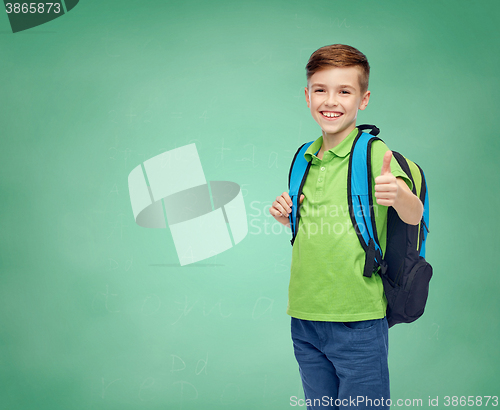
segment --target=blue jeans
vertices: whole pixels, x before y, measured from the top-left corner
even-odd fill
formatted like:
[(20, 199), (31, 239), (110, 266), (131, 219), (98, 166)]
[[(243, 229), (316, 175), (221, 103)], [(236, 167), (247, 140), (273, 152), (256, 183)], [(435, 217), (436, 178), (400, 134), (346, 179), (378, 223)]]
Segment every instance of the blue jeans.
[(389, 409), (390, 399), (388, 360), (388, 324), (386, 318), (353, 322), (332, 322), (303, 320), (291, 317), (291, 332), (295, 356), (298, 363), (308, 410), (329, 407), (337, 409)]

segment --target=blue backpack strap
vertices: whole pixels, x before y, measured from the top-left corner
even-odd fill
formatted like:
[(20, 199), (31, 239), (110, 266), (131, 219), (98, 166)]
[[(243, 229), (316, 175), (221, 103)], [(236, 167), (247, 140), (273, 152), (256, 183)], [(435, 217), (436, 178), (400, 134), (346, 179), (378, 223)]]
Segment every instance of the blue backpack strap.
[[(426, 189), (426, 193), (424, 202), (423, 223), (424, 227), (423, 234), (423, 240), (422, 245), (420, 249), (420, 256), (424, 257), (425, 259), (425, 246), (427, 235), (429, 231), (429, 202), (427, 188), (426, 183), (423, 185)], [(423, 170), (422, 173), (423, 175)]]
[[(422, 169), (418, 164), (414, 163), (418, 169), (421, 175), (421, 180), (420, 195), (419, 197), (423, 204), (424, 210), (422, 218), (422, 222), (420, 230), (420, 234), (418, 247), (419, 251), (419, 255), (425, 258), (425, 242), (427, 235), (428, 231), (429, 217), (429, 204), (427, 187), (424, 173)], [(406, 161), (402, 155), (394, 151), (393, 150), (393, 155), (397, 160), (403, 171), (405, 172), (412, 182), (413, 186), (412, 192), (417, 195), (416, 187), (415, 186), (415, 182), (412, 176), (412, 173)]]
[(310, 142), (303, 144), (297, 151), (292, 161), (289, 173), (289, 179), (288, 183), (289, 189), (289, 195), (292, 201), (292, 211), (289, 216), (290, 223), (290, 227), (292, 231), (292, 235), (291, 244), (293, 245), (297, 232), (300, 218), (299, 205), (299, 199), (302, 192), (302, 189), (308, 174), (311, 163), (306, 160), (304, 156), (305, 152), (314, 141), (310, 141)]
[(382, 253), (378, 238), (373, 209), (372, 186), (371, 157), (371, 143), (375, 140), (381, 139), (373, 135), (379, 134), (376, 126), (372, 135), (361, 131), (370, 125), (362, 128), (358, 127), (358, 134), (353, 143), (349, 160), (348, 177), (348, 199), (350, 215), (355, 231), (366, 254), (365, 261), (365, 265), (363, 275), (369, 277), (381, 267), (385, 271), (385, 263), (382, 258)]
[(419, 255), (425, 258), (425, 246), (427, 235), (429, 231), (429, 202), (428, 191), (425, 176), (423, 170), (416, 164), (420, 171), (422, 180), (420, 198), (423, 204), (424, 208), (422, 219), (422, 232), (421, 230), (422, 238), (422, 242), (420, 246), (420, 251)]

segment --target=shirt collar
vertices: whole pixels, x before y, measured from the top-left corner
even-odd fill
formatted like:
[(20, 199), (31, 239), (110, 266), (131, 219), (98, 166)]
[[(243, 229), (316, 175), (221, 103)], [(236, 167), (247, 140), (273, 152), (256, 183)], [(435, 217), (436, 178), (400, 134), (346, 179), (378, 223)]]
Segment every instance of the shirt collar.
[[(354, 140), (358, 133), (358, 129), (354, 128), (351, 132), (343, 141), (333, 148), (327, 151), (332, 152), (335, 156), (340, 157), (346, 157), (350, 153)], [(319, 151), (323, 143), (323, 137), (321, 136), (311, 144), (304, 154), (305, 159), (309, 162)]]

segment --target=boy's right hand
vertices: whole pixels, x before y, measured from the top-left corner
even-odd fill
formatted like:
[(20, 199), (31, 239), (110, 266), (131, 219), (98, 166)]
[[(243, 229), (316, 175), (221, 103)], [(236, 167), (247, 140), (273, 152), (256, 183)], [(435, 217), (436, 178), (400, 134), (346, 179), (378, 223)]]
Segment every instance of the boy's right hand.
[[(287, 216), (291, 213), (292, 201), (288, 193), (284, 191), (281, 195), (276, 198), (269, 210), (272, 216), (279, 222), (288, 227), (290, 226), (289, 217)], [(305, 196), (302, 194), (300, 198), (299, 204), (302, 204)]]

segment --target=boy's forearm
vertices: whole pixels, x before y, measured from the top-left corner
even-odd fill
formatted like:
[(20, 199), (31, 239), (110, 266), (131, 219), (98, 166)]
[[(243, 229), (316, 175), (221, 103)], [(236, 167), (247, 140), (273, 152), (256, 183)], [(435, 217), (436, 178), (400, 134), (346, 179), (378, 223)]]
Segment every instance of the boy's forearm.
[(393, 208), (396, 210), (399, 216), (405, 223), (413, 225), (417, 225), (421, 220), (423, 213), (423, 205), (420, 199), (410, 191), (410, 190), (403, 179), (398, 177), (397, 182), (399, 187), (398, 194), (394, 202)]

